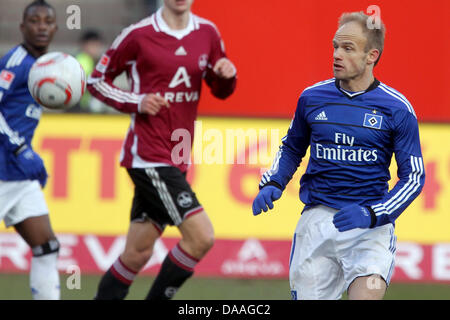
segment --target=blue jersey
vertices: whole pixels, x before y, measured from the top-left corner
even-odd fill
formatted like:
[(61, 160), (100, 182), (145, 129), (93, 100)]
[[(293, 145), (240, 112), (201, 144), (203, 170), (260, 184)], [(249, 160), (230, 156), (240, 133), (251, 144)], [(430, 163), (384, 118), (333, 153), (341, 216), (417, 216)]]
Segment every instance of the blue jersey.
[(42, 111), (42, 107), (34, 100), (29, 92), (27, 83), (29, 71), (36, 59), (21, 45), (12, 49), (4, 56), (0, 60), (0, 168), (0, 180), (26, 180), (25, 176), (16, 164), (14, 152), (21, 144), (26, 144), (31, 147), (31, 143), (35, 129), (38, 124)]
[[(262, 177), (260, 188), (268, 184), (279, 185), (283, 190), (297, 169), (309, 146), (310, 148), (310, 159), (305, 173), (300, 180), (300, 198), (306, 208), (321, 204), (337, 209), (354, 203), (364, 206), (371, 206), (377, 216), (376, 226), (392, 223), (420, 193), (425, 181), (425, 175), (420, 143), (417, 119), (412, 106), (402, 94), (377, 80), (366, 90), (361, 92), (348, 92), (339, 87), (339, 81), (330, 79), (306, 88), (300, 96), (294, 117), (271, 168)], [(397, 163), (399, 180), (392, 190), (388, 191), (388, 182), (390, 178), (389, 168), (393, 154)]]

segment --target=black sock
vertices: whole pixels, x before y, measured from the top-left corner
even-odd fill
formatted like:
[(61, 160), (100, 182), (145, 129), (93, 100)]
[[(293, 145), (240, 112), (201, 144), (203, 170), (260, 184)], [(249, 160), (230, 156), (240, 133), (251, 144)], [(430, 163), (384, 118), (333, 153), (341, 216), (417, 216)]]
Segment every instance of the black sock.
[(193, 275), (193, 269), (197, 262), (199, 261), (188, 254), (178, 245), (170, 251), (164, 260), (160, 270), (145, 300), (167, 300), (171, 299), (186, 280)]
[(121, 261), (119, 257), (114, 264), (108, 270), (103, 276), (99, 284), (97, 293), (94, 299), (97, 300), (121, 300), (125, 298), (128, 293), (130, 286), (136, 275), (133, 271), (129, 270)]

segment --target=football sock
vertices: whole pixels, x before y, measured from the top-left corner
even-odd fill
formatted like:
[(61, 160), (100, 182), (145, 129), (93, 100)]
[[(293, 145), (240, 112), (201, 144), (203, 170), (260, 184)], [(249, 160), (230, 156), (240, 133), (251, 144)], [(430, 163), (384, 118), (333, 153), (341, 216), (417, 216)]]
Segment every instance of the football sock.
[(133, 281), (137, 274), (125, 265), (119, 257), (103, 276), (99, 284), (97, 293), (94, 299), (97, 300), (120, 300), (125, 298)]
[(55, 239), (54, 239), (41, 246), (33, 247), (32, 250), (33, 255), (31, 259), (30, 283), (32, 298), (36, 300), (60, 300), (60, 287), (59, 274), (57, 268), (57, 263), (59, 247), (59, 242)]
[(145, 300), (167, 300), (171, 299), (186, 280), (193, 275), (194, 267), (200, 261), (187, 253), (177, 244), (168, 254), (164, 260), (160, 270)]

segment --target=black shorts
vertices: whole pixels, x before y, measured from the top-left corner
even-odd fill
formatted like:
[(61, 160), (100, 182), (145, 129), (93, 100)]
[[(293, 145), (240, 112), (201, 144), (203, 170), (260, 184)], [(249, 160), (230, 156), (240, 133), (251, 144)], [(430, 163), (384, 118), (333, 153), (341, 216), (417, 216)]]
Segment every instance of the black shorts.
[(186, 218), (203, 210), (195, 195), (186, 179), (186, 174), (184, 174), (177, 168), (169, 166), (165, 167), (158, 167), (142, 169), (139, 168), (127, 169), (130, 176), (135, 186), (135, 190), (131, 212), (131, 221), (151, 221), (161, 234), (167, 225), (180, 225)]

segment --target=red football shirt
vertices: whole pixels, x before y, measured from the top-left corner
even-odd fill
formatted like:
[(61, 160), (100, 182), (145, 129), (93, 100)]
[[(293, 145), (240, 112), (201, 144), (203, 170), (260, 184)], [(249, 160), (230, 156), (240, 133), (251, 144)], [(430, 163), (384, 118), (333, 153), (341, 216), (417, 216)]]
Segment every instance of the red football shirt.
[[(226, 56), (220, 34), (213, 23), (191, 13), (188, 26), (182, 30), (171, 30), (161, 17), (161, 9), (154, 14), (124, 29), (100, 60), (88, 81), (88, 89), (94, 97), (122, 112), (131, 113), (131, 123), (123, 145), (121, 156), (121, 165), (128, 168), (142, 168), (160, 165), (170, 165), (178, 167), (184, 173), (187, 169), (187, 162), (172, 161), (172, 149), (181, 142), (176, 139), (172, 141), (172, 133), (178, 129), (183, 129), (190, 134), (189, 154), (193, 142), (194, 128), (203, 77), (210, 87), (213, 94), (220, 98), (225, 98), (233, 92), (236, 84), (236, 77), (229, 80), (219, 79), (211, 70), (218, 59)], [(146, 93), (159, 94), (169, 102), (170, 108), (163, 107), (155, 116), (139, 113), (139, 103)], [(131, 85), (131, 91), (124, 91), (113, 85), (113, 80), (125, 70)]]

